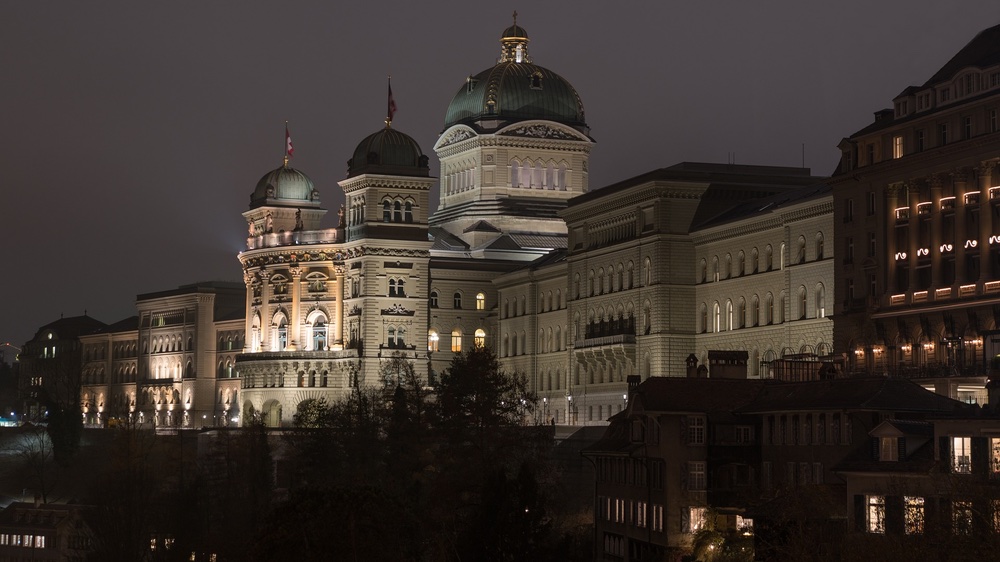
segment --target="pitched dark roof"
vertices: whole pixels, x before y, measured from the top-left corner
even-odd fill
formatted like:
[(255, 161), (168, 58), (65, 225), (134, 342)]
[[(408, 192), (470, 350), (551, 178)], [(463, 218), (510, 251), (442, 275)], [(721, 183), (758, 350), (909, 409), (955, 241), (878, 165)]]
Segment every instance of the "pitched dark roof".
[(968, 67), (982, 68), (1000, 64), (1000, 25), (996, 25), (980, 32), (964, 47), (957, 53), (928, 80), (924, 83), (924, 87), (953, 78), (961, 70)]
[(737, 410), (752, 401), (768, 381), (758, 380), (708, 378), (651, 377), (636, 388), (630, 400), (635, 400), (639, 404), (629, 404), (628, 410), (635, 408), (647, 412), (695, 412), (706, 413), (724, 411), (728, 412)]
[(94, 332), (95, 333), (114, 333), (132, 331), (138, 330), (138, 324), (139, 320), (138, 316), (130, 316), (130, 317), (120, 320)]
[(814, 199), (820, 198), (832, 194), (832, 189), (827, 183), (819, 183), (781, 192), (770, 196), (751, 200), (734, 206), (720, 214), (692, 227), (692, 231), (728, 223), (757, 215), (768, 213), (780, 208)]
[(874, 377), (870, 378), (853, 378), (791, 383), (775, 383), (766, 385), (753, 402), (741, 409), (745, 413), (760, 413), (776, 411), (792, 411), (830, 409), (873, 410), (950, 414), (968, 409), (968, 405), (934, 393), (907, 379)]
[(106, 324), (85, 314), (80, 316), (65, 317), (49, 323), (39, 328), (35, 335), (35, 340), (42, 339), (47, 332), (51, 331), (60, 339), (74, 339), (80, 336), (93, 333), (105, 327)]

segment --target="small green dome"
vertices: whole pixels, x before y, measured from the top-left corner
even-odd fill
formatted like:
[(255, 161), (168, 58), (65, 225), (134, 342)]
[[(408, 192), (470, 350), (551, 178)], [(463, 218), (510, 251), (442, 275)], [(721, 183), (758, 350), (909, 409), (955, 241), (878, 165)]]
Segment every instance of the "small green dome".
[(259, 180), (251, 197), (251, 208), (257, 207), (267, 204), (286, 204), (299, 205), (304, 202), (318, 203), (318, 193), (312, 181), (306, 174), (291, 167), (282, 166), (267, 173)]
[(474, 124), (484, 120), (496, 120), (498, 128), (517, 121), (530, 120), (549, 120), (568, 125), (586, 133), (588, 129), (586, 124), (583, 103), (577, 92), (569, 82), (549, 69), (533, 64), (527, 50), (528, 37), (526, 31), (515, 23), (503, 32), (501, 56), (496, 65), (466, 79), (466, 83), (458, 91), (449, 105), (445, 120), (445, 129), (457, 124), (467, 124), (479, 129), (483, 128)]
[(364, 138), (358, 145), (348, 163), (348, 178), (365, 173), (410, 176), (429, 176), (428, 158), (423, 154), (418, 143), (411, 137), (388, 126)]

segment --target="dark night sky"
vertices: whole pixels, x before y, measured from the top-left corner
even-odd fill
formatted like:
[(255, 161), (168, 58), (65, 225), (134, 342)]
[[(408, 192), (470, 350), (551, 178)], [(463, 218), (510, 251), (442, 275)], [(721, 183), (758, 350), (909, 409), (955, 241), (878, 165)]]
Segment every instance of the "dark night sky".
[(258, 178), (281, 163), (284, 121), (288, 119), (296, 152), (292, 164), (312, 177), (333, 222), (343, 195), (336, 185), (357, 142), (383, 125), (386, 74), (391, 74), (398, 111), (393, 126), (417, 139), (437, 170), (431, 147), (441, 130), (447, 104), (468, 75), (491, 66), (499, 53), (499, 36), (518, 7), (534, 61), (568, 78), (582, 96), (596, 145), (591, 160), (591, 189), (684, 160), (723, 162), (735, 151), (737, 163), (799, 166), (806, 145), (805, 165), (826, 176), (835, 167), (838, 140), (865, 125), (907, 85), (922, 83), (980, 30), (1000, 22), (997, 0), (969, 2), (885, 1), (546, 2), (522, 5), (460, 1), (286, 2), (237, 1), (79, 2), (7, 2), (0, 14), (0, 165), (3, 186), (0, 215), (4, 270), (0, 276), (0, 342), (24, 343), (44, 323), (85, 312), (109, 324), (134, 313), (134, 296), (206, 279), (241, 280), (238, 252), (247, 228), (241, 216)]

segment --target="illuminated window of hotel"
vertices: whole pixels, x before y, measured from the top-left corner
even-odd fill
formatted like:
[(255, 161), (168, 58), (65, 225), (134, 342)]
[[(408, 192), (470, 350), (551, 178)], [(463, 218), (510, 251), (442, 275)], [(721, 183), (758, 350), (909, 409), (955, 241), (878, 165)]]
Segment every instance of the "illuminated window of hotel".
[(705, 416), (688, 416), (688, 444), (693, 445), (705, 445)]
[(476, 310), (485, 310), (485, 295), (482, 293), (478, 293), (476, 297)]
[(893, 158), (896, 159), (903, 157), (903, 136), (893, 136)]
[(458, 353), (462, 351), (461, 332), (457, 330), (453, 330), (451, 338), (451, 348), (452, 352)]
[(973, 509), (971, 501), (954, 501), (952, 504), (952, 514), (953, 532), (957, 535), (966, 535), (971, 534), (973, 527)]
[(953, 472), (959, 474), (971, 474), (971, 437), (953, 437), (951, 451), (951, 464)]
[(924, 508), (925, 501), (923, 497), (904, 496), (904, 532), (909, 535), (923, 534), (924, 530), (925, 513)]
[(681, 529), (683, 533), (694, 533), (706, 527), (707, 519), (707, 508), (703, 507), (689, 507), (685, 509), (682, 508)]
[(880, 446), (879, 459), (882, 461), (898, 461), (898, 437), (882, 437), (880, 440)]
[(1000, 478), (1000, 438), (990, 438), (990, 474), (992, 478)]
[(884, 496), (866, 496), (866, 511), (865, 530), (870, 533), (885, 534), (885, 500)]
[(482, 329), (476, 329), (474, 337), (474, 344), (477, 349), (481, 349), (485, 347), (486, 339), (486, 332)]

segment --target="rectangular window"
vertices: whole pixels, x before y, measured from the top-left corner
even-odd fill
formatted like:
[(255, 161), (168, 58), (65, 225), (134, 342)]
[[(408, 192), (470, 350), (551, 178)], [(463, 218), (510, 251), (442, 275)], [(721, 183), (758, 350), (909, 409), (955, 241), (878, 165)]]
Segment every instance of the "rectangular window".
[(893, 137), (893, 158), (896, 159), (903, 157), (903, 137), (898, 135)]
[(875, 257), (876, 255), (877, 247), (876, 236), (873, 232), (869, 234), (869, 248), (868, 257)]
[(736, 426), (736, 439), (737, 443), (742, 444), (753, 444), (753, 426)]
[(954, 501), (952, 504), (952, 514), (953, 532), (957, 535), (970, 535), (973, 529), (973, 510), (971, 501)]
[(925, 135), (924, 130), (916, 130), (916, 142), (915, 151), (919, 152), (923, 151), (925, 147)]
[(645, 528), (647, 524), (647, 506), (646, 502), (641, 501), (636, 503), (635, 520), (635, 526), (642, 528)]
[(943, 146), (947, 144), (948, 140), (948, 129), (947, 124), (940, 124), (938, 131), (938, 145)]
[(652, 531), (663, 532), (663, 506), (654, 504), (652, 507)]
[(846, 237), (845, 241), (846, 247), (844, 262), (846, 264), (852, 264), (854, 257), (854, 245), (852, 237)]
[(1000, 438), (990, 438), (990, 474), (992, 478), (1000, 478)]
[(997, 132), (998, 128), (998, 112), (995, 108), (988, 111), (988, 129), (990, 133)]
[(823, 467), (822, 463), (815, 462), (817, 463), (813, 463), (813, 484), (822, 484), (824, 480), (823, 475)]
[(952, 437), (951, 462), (953, 472), (957, 474), (971, 474), (971, 437)]
[(964, 139), (970, 139), (973, 134), (972, 121), (972, 117), (965, 117), (963, 121), (963, 125)]
[(882, 437), (880, 440), (879, 460), (884, 461), (898, 461), (898, 437)]
[(694, 533), (704, 528), (707, 521), (707, 508), (703, 507), (687, 507), (681, 509), (681, 525), (683, 533)]
[(876, 211), (876, 194), (873, 190), (867, 193), (867, 215), (871, 216), (875, 215)]
[(852, 198), (845, 201), (845, 210), (844, 223), (853, 221), (853, 209), (854, 207)]
[(923, 497), (904, 496), (904, 530), (906, 534), (913, 535), (923, 534), (924, 530), (925, 513), (924, 508), (925, 501)]
[(689, 462), (688, 487), (689, 490), (704, 490), (706, 482), (705, 467), (706, 463), (702, 461)]
[(884, 496), (866, 496), (866, 523), (865, 527), (867, 532), (872, 533), (885, 534), (885, 529), (884, 523), (885, 515), (885, 500)]
[(693, 445), (705, 445), (705, 420), (704, 416), (688, 416), (688, 444)]
[(460, 353), (462, 349), (461, 333), (453, 330), (451, 341), (451, 350), (456, 353)]

